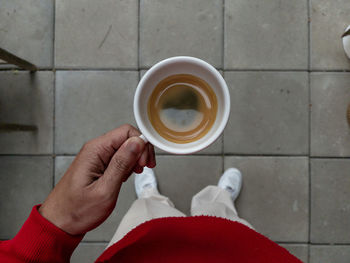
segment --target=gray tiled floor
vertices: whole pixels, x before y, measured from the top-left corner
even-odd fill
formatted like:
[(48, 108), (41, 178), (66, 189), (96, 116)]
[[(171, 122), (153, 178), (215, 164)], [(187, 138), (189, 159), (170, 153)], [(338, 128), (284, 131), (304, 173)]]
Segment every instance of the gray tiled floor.
[(350, 138), (349, 125), (346, 118), (347, 106), (350, 101), (350, 90), (349, 86), (350, 80), (350, 74), (346, 73), (313, 73), (311, 76), (311, 138), (311, 155), (316, 156), (350, 157)]
[(226, 0), (225, 17), (225, 69), (307, 69), (308, 65), (308, 52), (307, 48), (308, 34), (307, 11), (307, 0), (263, 0), (252, 0), (248, 1), (244, 0)]
[(92, 262), (99, 257), (99, 255), (103, 252), (107, 245), (107, 243), (81, 243), (74, 252), (71, 259), (71, 263), (81, 263)]
[(138, 72), (134, 71), (59, 71), (56, 75), (56, 92), (55, 139), (56, 153), (61, 154), (72, 154), (77, 153), (84, 142), (102, 134), (125, 123), (135, 123), (132, 111), (131, 112), (133, 95), (138, 81)]
[(275, 241), (292, 242), (307, 242), (308, 240), (308, 173), (308, 160), (304, 157), (225, 157), (225, 168), (236, 167), (243, 173), (243, 190), (237, 201), (237, 208), (240, 216), (248, 221), (260, 232)]
[[(304, 262), (349, 262), (350, 200), (349, 182), (350, 130), (345, 118), (345, 111), (350, 99), (350, 64), (343, 51), (340, 37), (348, 23), (349, 5), (347, 0), (221, 0), (217, 1), (201, 0), (116, 0), (43, 0), (13, 1), (0, 0), (0, 47), (7, 49), (39, 65), (40, 71), (33, 74), (21, 71), (12, 71), (10, 66), (1, 66), (0, 79), (0, 121), (37, 125), (37, 132), (1, 132), (0, 149), (0, 240), (13, 237), (34, 205), (43, 201), (53, 186), (63, 174), (84, 142), (126, 122), (135, 123), (132, 111), (133, 94), (142, 71), (161, 59), (176, 55), (188, 55), (200, 57), (222, 70), (230, 89), (232, 106), (231, 116), (223, 137), (208, 149), (192, 156), (170, 156), (161, 151), (156, 170), (160, 191), (171, 198), (176, 207), (188, 214), (192, 196), (207, 184), (215, 184), (225, 167), (235, 166), (242, 170), (244, 179), (242, 192), (236, 203), (239, 215), (252, 223), (257, 230), (278, 242)], [(133, 181), (129, 180), (122, 188), (116, 209), (105, 223), (87, 235), (73, 256), (72, 262), (85, 262), (94, 260), (104, 248), (135, 197)]]
[(307, 74), (303, 72), (233, 72), (225, 71), (224, 75), (230, 89), (231, 101), (231, 113), (229, 122), (225, 130), (224, 145), (224, 152), (238, 154), (307, 154), (308, 150), (308, 81)]
[[(216, 185), (222, 172), (222, 157), (218, 156), (159, 156), (157, 159), (158, 164), (155, 170), (159, 184), (159, 188), (160, 192), (167, 195), (174, 203), (175, 207), (187, 215), (190, 215), (190, 208), (192, 197), (201, 190), (208, 185)], [(181, 187), (182, 191), (178, 191)]]
[(316, 246), (315, 247), (314, 245), (310, 247), (310, 263), (330, 262), (335, 263), (345, 263), (349, 262), (350, 254), (350, 246), (341, 245), (331, 246), (320, 245)]
[(292, 254), (301, 260), (301, 261), (306, 262), (308, 261), (308, 245), (302, 244), (280, 244), (281, 246), (285, 248)]
[(55, 46), (55, 63), (57, 68), (135, 68), (137, 67), (138, 17), (138, 5), (137, 0), (130, 0), (126, 1), (120, 0), (115, 1), (109, 0), (103, 0), (99, 1), (91, 0), (60, 0), (56, 1)]
[(12, 123), (26, 125), (32, 125), (36, 126), (37, 130), (29, 132), (25, 131), (19, 131), (2, 133), (0, 137), (0, 154), (48, 154), (52, 153), (53, 146), (52, 142), (53, 138), (53, 108), (54, 101), (53, 99), (54, 73), (45, 71), (32, 75), (27, 72), (0, 72), (0, 105), (1, 108), (0, 123)]
[[(350, 62), (342, 48), (342, 41), (335, 41), (339, 39), (350, 22), (349, 21), (350, 6), (348, 0), (339, 0), (335, 1), (323, 0), (310, 0), (311, 6), (311, 14), (310, 18), (311, 22), (310, 40), (311, 48), (311, 65), (312, 69), (331, 70), (348, 70), (350, 66)], [(325, 32), (327, 32), (326, 36), (325, 38)]]
[(11, 238), (17, 233), (29, 214), (33, 205), (41, 203), (49, 193), (52, 187), (53, 182), (52, 165), (52, 157), (44, 156), (22, 156), (0, 156), (0, 169), (1, 173), (0, 182), (0, 198), (1, 202), (0, 211), (0, 240)]
[(350, 178), (349, 174), (350, 168), (350, 159), (344, 159), (339, 160), (335, 159), (313, 159), (311, 162), (311, 212), (311, 241), (317, 243), (350, 243), (350, 219), (350, 207), (349, 203), (350, 197), (350, 193), (349, 189), (350, 183)]
[(18, 0), (0, 0), (0, 47), (5, 49), (35, 64), (41, 68), (52, 68), (53, 64), (53, 46), (54, 4), (54, 0), (28, 0), (24, 1)]
[(143, 67), (149, 67), (161, 60), (171, 56), (186, 55), (198, 57), (207, 61), (216, 67), (222, 68), (222, 53), (223, 43), (222, 8), (223, 0), (218, 0), (214, 1), (208, 0), (141, 0), (140, 19), (140, 65)]

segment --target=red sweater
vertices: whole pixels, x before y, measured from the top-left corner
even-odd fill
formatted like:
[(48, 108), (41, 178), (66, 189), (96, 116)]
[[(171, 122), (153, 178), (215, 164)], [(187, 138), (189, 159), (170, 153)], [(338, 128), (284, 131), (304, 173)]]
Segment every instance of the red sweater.
[[(194, 217), (172, 217), (155, 219), (144, 223), (129, 232), (125, 237), (105, 251), (95, 262), (103, 262), (227, 262), (254, 263), (259, 262), (278, 263), (297, 263), (301, 262), (286, 250), (255, 231), (239, 223), (217, 217), (201, 216)], [(35, 206), (19, 232), (12, 240), (0, 242), (0, 262), (34, 262), (38, 263), (47, 262), (69, 262), (72, 253), (83, 237), (83, 235), (77, 236), (70, 235), (55, 226), (40, 215), (38, 211), (38, 206)]]

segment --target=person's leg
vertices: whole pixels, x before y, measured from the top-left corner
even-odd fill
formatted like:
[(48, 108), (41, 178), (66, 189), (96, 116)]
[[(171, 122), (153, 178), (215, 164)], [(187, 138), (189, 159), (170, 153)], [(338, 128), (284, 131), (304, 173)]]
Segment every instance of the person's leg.
[(208, 186), (198, 193), (192, 198), (191, 211), (192, 216), (200, 215), (204, 215), (215, 216), (225, 218), (230, 220), (237, 221), (253, 229), (250, 223), (249, 224), (246, 220), (239, 218), (234, 205), (234, 202), (238, 195), (240, 191), (242, 182), (242, 177), (240, 172), (237, 169), (231, 168), (226, 170), (220, 179), (218, 186)]
[(152, 170), (146, 167), (143, 173), (135, 175), (135, 186), (138, 199), (134, 201), (134, 202), (128, 211), (123, 218), (110, 242), (107, 247), (111, 246), (122, 238), (131, 230), (137, 226), (147, 221), (155, 218), (168, 217), (182, 217), (187, 216), (175, 208), (173, 203), (166, 197), (160, 194), (157, 189), (157, 186), (154, 174)]

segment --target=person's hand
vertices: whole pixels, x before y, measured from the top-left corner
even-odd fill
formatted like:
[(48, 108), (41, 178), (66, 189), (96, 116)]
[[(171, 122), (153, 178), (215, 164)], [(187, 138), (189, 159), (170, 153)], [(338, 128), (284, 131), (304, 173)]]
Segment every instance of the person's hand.
[(59, 182), (39, 209), (39, 212), (52, 223), (66, 232), (73, 235), (83, 234), (101, 224), (111, 213), (115, 207), (120, 188), (122, 184), (130, 175), (133, 171), (137, 173), (142, 172), (144, 165), (152, 168), (156, 165), (155, 158), (154, 149), (151, 144), (145, 144), (143, 140), (137, 136), (141, 135), (138, 130), (130, 125), (124, 125), (88, 142), (84, 145), (63, 177)]

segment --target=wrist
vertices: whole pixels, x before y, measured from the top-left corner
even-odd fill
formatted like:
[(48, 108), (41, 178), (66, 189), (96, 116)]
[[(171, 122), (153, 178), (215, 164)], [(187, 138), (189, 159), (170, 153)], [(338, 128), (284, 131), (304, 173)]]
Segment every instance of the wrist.
[(38, 210), (39, 214), (51, 223), (60, 229), (68, 234), (73, 235), (82, 234), (80, 233), (76, 233), (71, 229), (74, 224), (72, 219), (71, 216), (67, 215), (62, 215), (62, 213), (58, 213), (59, 209), (50, 209), (50, 207), (47, 207), (45, 203), (40, 206)]

